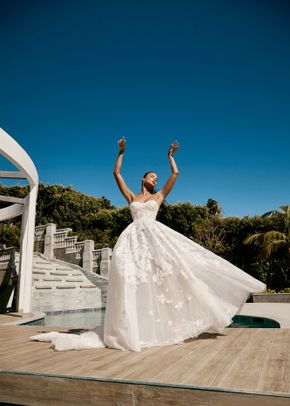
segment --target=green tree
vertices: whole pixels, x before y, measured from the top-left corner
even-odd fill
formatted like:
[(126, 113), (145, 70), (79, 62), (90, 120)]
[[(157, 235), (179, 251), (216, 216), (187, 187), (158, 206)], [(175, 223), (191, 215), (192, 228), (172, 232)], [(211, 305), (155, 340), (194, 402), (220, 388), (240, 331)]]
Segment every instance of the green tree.
[(283, 217), (283, 227), (255, 233), (249, 235), (244, 239), (243, 244), (253, 246), (256, 252), (253, 256), (255, 258), (250, 265), (261, 277), (270, 289), (280, 290), (290, 286), (290, 231), (289, 227), (290, 221), (290, 206), (280, 206), (284, 213), (277, 211), (268, 212), (263, 215), (262, 218), (267, 219), (276, 219), (281, 220)]
[(214, 216), (221, 217), (222, 215), (222, 210), (219, 203), (216, 200), (209, 198), (207, 202), (206, 206), (208, 210), (209, 214)]
[[(285, 224), (284, 227), (284, 232), (279, 231), (275, 230), (271, 230), (266, 232), (261, 232), (250, 235), (243, 240), (244, 244), (249, 245), (253, 244), (254, 246), (258, 247), (259, 255), (262, 259), (267, 259), (278, 251), (287, 247), (288, 252), (290, 252), (290, 206), (279, 206), (285, 212), (284, 219)], [(275, 211), (264, 214), (265, 217), (270, 216), (278, 216), (281, 214), (278, 212), (273, 212)]]

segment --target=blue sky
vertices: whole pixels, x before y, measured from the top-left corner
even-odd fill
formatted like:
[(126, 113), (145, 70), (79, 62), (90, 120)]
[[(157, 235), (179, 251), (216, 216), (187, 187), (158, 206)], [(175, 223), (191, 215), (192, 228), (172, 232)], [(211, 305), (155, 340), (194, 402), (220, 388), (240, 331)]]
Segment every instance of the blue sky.
[(168, 202), (190, 201), (194, 204), (205, 204), (209, 197), (219, 201), (226, 216), (233, 215), (239, 216), (261, 214), (282, 204), (289, 204), (290, 96), (290, 1), (227, 0), (123, 1), (104, 0), (40, 1), (0, 0), (0, 89), (0, 126), (16, 139), (34, 160), (42, 183), (70, 185), (76, 189), (93, 196), (107, 196), (116, 207), (127, 203), (116, 187), (112, 173), (117, 151), (117, 140), (124, 134), (128, 144), (123, 167), (123, 176), (132, 190), (138, 191), (143, 173), (153, 169), (158, 173), (161, 187), (170, 173), (167, 158), (167, 150), (171, 141), (177, 138), (182, 146), (175, 156), (181, 174), (169, 197)]

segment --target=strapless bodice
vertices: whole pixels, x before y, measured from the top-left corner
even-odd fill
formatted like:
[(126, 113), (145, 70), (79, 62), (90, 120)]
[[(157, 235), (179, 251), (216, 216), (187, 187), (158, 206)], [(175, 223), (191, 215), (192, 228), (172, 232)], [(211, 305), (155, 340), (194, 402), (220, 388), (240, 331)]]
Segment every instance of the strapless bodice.
[(158, 203), (154, 200), (152, 199), (148, 201), (143, 203), (144, 202), (134, 202), (130, 203), (130, 208), (133, 220), (133, 221), (144, 220), (155, 220), (159, 207)]

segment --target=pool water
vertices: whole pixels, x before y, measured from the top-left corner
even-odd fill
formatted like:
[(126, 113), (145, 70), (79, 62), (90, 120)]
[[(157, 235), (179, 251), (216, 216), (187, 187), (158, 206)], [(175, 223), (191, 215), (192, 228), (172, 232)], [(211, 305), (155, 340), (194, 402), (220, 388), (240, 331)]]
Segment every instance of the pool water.
[(263, 317), (251, 316), (241, 315), (237, 315), (233, 317), (233, 323), (227, 327), (232, 328), (280, 328), (280, 324), (276, 321), (275, 320)]
[(45, 318), (30, 322), (26, 325), (40, 325), (60, 327), (90, 328), (93, 328), (102, 324), (104, 317), (105, 309), (96, 309), (87, 311), (87, 310), (68, 312), (60, 312), (52, 314), (46, 314)]
[[(91, 310), (87, 310), (68, 312), (60, 312), (52, 314), (46, 314), (46, 318), (27, 323), (29, 325), (40, 325), (60, 327), (89, 328), (93, 328), (103, 324), (105, 309), (93, 309)], [(280, 328), (280, 324), (276, 321), (271, 319), (259, 317), (237, 315), (233, 317), (233, 323), (227, 327), (230, 328)]]

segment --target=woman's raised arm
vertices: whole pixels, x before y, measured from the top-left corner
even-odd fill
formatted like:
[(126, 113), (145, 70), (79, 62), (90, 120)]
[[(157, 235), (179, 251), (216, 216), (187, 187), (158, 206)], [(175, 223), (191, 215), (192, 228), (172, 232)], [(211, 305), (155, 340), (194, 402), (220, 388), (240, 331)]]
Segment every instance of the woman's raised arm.
[(124, 196), (128, 203), (130, 204), (134, 198), (134, 194), (127, 186), (120, 172), (121, 172), (122, 162), (126, 146), (126, 141), (124, 137), (123, 137), (118, 141), (119, 149), (119, 153), (115, 164), (114, 173), (115, 178), (118, 186), (121, 192)]
[(176, 163), (173, 157), (173, 154), (178, 150), (179, 146), (178, 142), (175, 142), (171, 144), (168, 152), (168, 156), (171, 169), (172, 172), (170, 176), (164, 186), (160, 191), (160, 194), (164, 200), (169, 193), (174, 185), (176, 181), (176, 179), (179, 173)]

